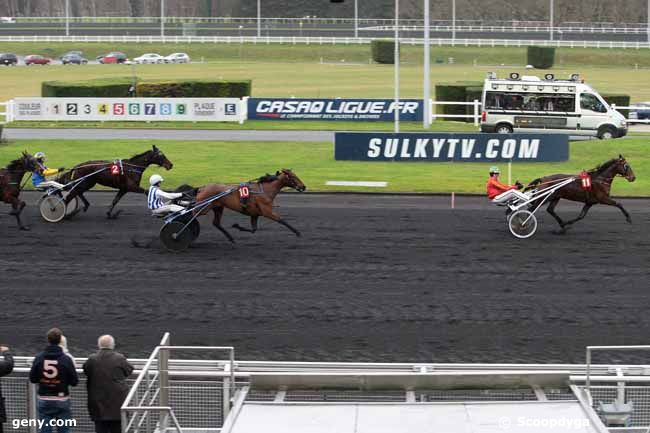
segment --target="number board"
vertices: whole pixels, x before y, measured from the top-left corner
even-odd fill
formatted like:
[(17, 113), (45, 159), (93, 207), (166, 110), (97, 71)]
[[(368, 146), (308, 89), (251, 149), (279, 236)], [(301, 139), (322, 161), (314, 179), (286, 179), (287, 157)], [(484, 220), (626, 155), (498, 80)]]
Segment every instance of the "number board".
[(243, 122), (246, 116), (245, 101), (234, 98), (15, 98), (13, 108), (14, 120), (83, 121), (227, 121)]

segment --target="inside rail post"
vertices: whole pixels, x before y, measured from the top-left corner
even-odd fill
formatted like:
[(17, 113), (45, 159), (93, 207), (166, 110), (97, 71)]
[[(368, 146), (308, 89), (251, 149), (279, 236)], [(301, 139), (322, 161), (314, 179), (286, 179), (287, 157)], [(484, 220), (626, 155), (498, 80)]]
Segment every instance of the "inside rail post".
[(479, 110), (479, 102), (476, 98), (474, 101), (474, 126), (478, 126), (479, 124), (479, 115), (480, 117)]
[[(38, 419), (37, 400), (37, 391), (36, 384), (29, 383), (27, 384), (28, 402), (28, 417), (31, 421), (31, 419)], [(27, 431), (30, 433), (38, 433), (38, 426), (30, 424)]]
[(512, 160), (511, 158), (508, 162), (508, 184), (512, 184)]
[(592, 400), (590, 390), (590, 380), (591, 358), (591, 348), (587, 345), (586, 352), (586, 370), (585, 391), (588, 399), (588, 403), (592, 406)]
[(423, 107), (424, 111), (423, 120), (424, 121), (423, 128), (428, 129), (431, 125), (431, 106), (429, 102), (430, 100), (430, 0), (424, 0), (424, 59), (423, 96)]
[[(165, 348), (159, 350), (158, 359), (159, 396), (160, 402), (160, 406), (164, 407), (169, 406), (169, 349)], [(165, 432), (167, 428), (168, 415), (164, 412), (159, 412), (159, 421), (160, 431)], [(169, 345), (169, 339), (167, 339), (167, 345)]]
[(223, 377), (222, 396), (222, 407), (223, 419), (225, 420), (229, 414), (230, 408), (230, 403), (231, 387), (235, 384), (231, 379), (233, 374), (232, 367), (231, 363), (227, 363), (224, 367), (225, 372), (231, 373), (228, 377)]

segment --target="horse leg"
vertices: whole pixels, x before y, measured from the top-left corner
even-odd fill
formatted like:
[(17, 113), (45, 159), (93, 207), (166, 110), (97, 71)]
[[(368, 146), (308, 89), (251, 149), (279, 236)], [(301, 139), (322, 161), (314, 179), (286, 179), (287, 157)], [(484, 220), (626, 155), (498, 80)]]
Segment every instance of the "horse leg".
[(251, 216), (251, 229), (243, 227), (238, 224), (237, 223), (232, 225), (232, 227), (245, 232), (255, 233), (257, 230), (258, 216)]
[(616, 201), (611, 199), (607, 199), (607, 200), (602, 202), (603, 204), (616, 207), (619, 208), (626, 218), (626, 220), (630, 225), (632, 222), (631, 217), (624, 207), (618, 202)]
[(294, 233), (297, 237), (301, 237), (301, 233), (284, 220), (277, 214), (273, 212), (269, 214), (264, 216), (272, 220), (277, 222), (282, 225), (286, 227)]
[[(90, 205), (90, 204), (85, 198), (81, 190), (75, 189), (70, 192), (67, 196), (65, 196), (64, 202), (67, 209), (67, 205), (76, 197), (80, 197), (84, 205), (83, 210), (85, 213)], [(77, 208), (74, 212), (66, 216), (66, 218), (71, 218), (78, 214), (82, 209)]]
[(214, 215), (213, 224), (213, 225), (226, 236), (229, 241), (234, 244), (235, 242), (234, 238), (229, 234), (221, 224), (221, 219), (223, 212), (223, 207), (217, 206), (213, 208)]
[(591, 204), (585, 204), (583, 207), (581, 212), (577, 218), (571, 220), (566, 222), (563, 227), (566, 227), (571, 225), (578, 221), (582, 220), (587, 214), (590, 209), (593, 205)]
[(88, 208), (89, 208), (90, 204), (86, 198), (85, 197), (83, 193), (79, 193), (78, 196), (82, 201), (83, 203), (83, 212), (87, 212)]
[(548, 206), (547, 208), (547, 212), (557, 221), (560, 226), (561, 229), (559, 233), (563, 235), (566, 231), (565, 228), (565, 224), (563, 220), (555, 213), (555, 208), (559, 202), (560, 198), (554, 198), (554, 199), (550, 201)]
[(20, 230), (27, 231), (29, 230), (29, 227), (22, 224), (20, 216), (26, 204), (25, 202), (21, 201), (16, 197), (11, 202), (13, 210), (9, 213), (15, 216), (17, 221), (18, 227)]
[(107, 214), (108, 219), (116, 219), (119, 215), (122, 211), (120, 210), (114, 213), (112, 213), (113, 210), (116, 205), (127, 192), (126, 190), (119, 190), (114, 199), (111, 206), (108, 211)]

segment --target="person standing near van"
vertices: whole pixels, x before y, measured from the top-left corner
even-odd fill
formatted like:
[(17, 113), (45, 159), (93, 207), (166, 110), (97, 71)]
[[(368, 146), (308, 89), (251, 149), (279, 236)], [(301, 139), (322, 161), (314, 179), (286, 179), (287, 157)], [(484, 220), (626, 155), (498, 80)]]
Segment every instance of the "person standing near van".
[(51, 328), (47, 334), (48, 345), (45, 350), (36, 356), (30, 371), (30, 382), (38, 384), (38, 397), (37, 404), (39, 419), (39, 423), (42, 427), (39, 433), (53, 433), (51, 423), (54, 419), (63, 421), (63, 425), (57, 428), (59, 433), (68, 433), (70, 428), (65, 421), (72, 419), (72, 414), (69, 387), (78, 385), (78, 376), (71, 356), (65, 353), (61, 345), (63, 334), (59, 328)]
[[(4, 346), (0, 346), (0, 377), (5, 376), (9, 374), (13, 371), (14, 365), (12, 354), (10, 352), (8, 347)], [(2, 390), (0, 386), (0, 433), (3, 433), (3, 425), (7, 420), (6, 412), (5, 401), (2, 395)]]

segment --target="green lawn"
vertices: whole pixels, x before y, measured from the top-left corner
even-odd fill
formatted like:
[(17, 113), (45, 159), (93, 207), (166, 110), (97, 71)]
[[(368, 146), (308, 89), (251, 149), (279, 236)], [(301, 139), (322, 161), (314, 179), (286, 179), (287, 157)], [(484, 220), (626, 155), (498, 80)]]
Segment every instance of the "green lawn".
[[(174, 164), (173, 170), (151, 169), (145, 173), (145, 179), (156, 171), (162, 171), (166, 180), (165, 187), (170, 188), (185, 183), (199, 185), (214, 181), (237, 183), (283, 167), (292, 168), (312, 191), (438, 192), (483, 193), (489, 164), (405, 162), (338, 162), (333, 159), (333, 147), (331, 143), (243, 142), (170, 142), (156, 142)], [(632, 184), (620, 179), (614, 181), (613, 190), (615, 195), (628, 196), (650, 196), (650, 154), (646, 138), (609, 141), (584, 141), (571, 144), (571, 160), (565, 163), (518, 163), (513, 165), (513, 178), (526, 182), (543, 175), (562, 172), (572, 174), (595, 166), (621, 153), (627, 157), (637, 176), (637, 181)], [(147, 142), (134, 140), (110, 141), (61, 141), (36, 140), (16, 142), (0, 146), (1, 165), (18, 156), (24, 148), (30, 152), (43, 151), (49, 156), (48, 163), (51, 167), (67, 167), (91, 159), (106, 159), (125, 158), (145, 150), (151, 145)], [(388, 181), (388, 188), (343, 188), (325, 186), (327, 180), (370, 181)], [(506, 166), (502, 163), (502, 171), (506, 173)]]
[[(90, 78), (136, 76), (148, 79), (253, 79), (253, 97), (348, 97), (393, 98), (393, 66), (369, 64), (369, 45), (357, 46), (229, 45), (196, 44), (186, 47), (173, 45), (159, 46), (138, 46), (137, 50), (126, 50), (130, 55), (156, 50), (165, 52), (192, 48), (211, 55), (209, 62), (183, 65), (140, 65), (136, 66), (112, 65), (7, 67), (0, 69), (3, 85), (0, 89), (0, 102), (18, 96), (40, 96), (42, 82), (49, 80), (81, 80)], [(558, 50), (557, 67), (552, 70), (557, 76), (567, 76), (575, 71), (581, 73), (589, 83), (602, 93), (630, 93), (633, 102), (650, 101), (650, 86), (640, 86), (647, 78), (650, 65), (650, 50), (577, 50)], [(522, 67), (526, 62), (524, 49), (437, 47), (433, 50), (433, 57), (447, 58), (454, 57), (456, 64), (433, 64), (431, 71), (432, 84), (453, 81), (482, 81), (487, 71), (495, 71), (502, 75), (514, 71), (525, 72)], [(401, 95), (405, 98), (422, 98), (422, 48), (408, 46), (403, 49), (404, 55), (401, 70)], [(52, 48), (55, 53), (69, 49), (90, 50), (83, 43)], [(2, 44), (1, 51), (34, 52), (30, 49), (18, 49), (12, 44)], [(107, 51), (109, 46), (103, 45), (101, 50), (95, 48), (93, 54)], [(43, 52), (49, 44), (42, 44), (33, 50)], [(636, 70), (633, 64), (638, 64), (643, 68)]]

